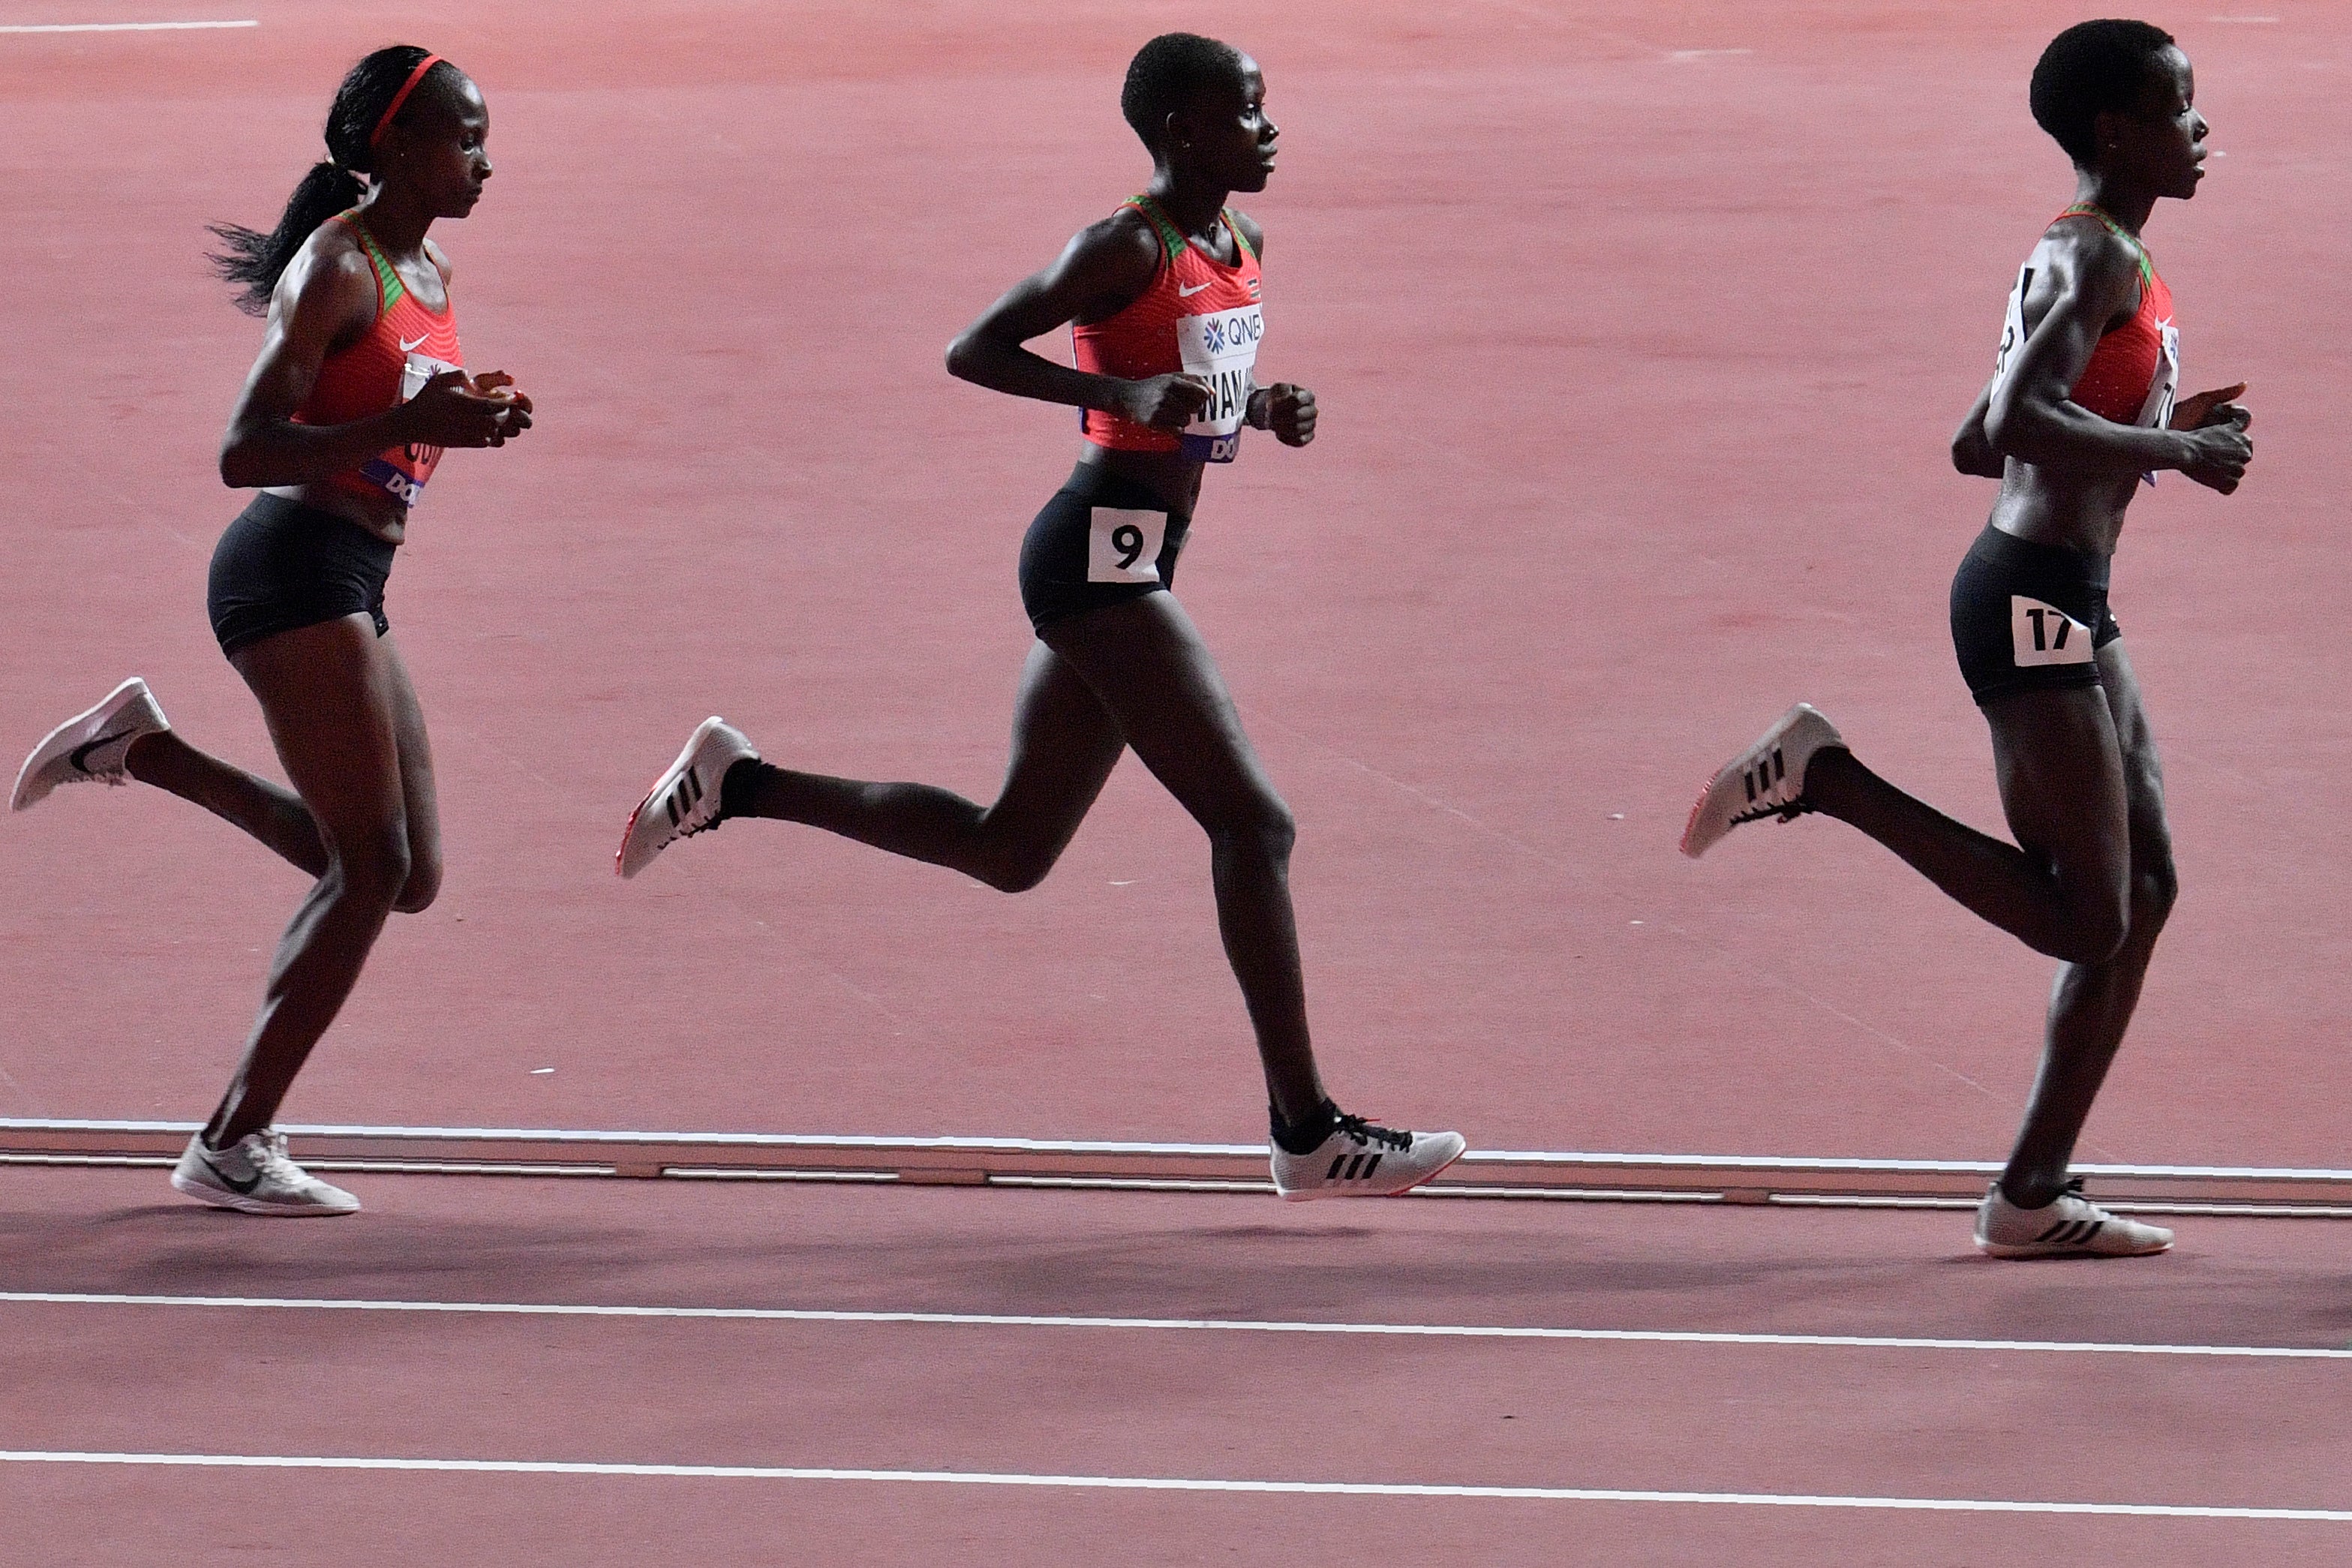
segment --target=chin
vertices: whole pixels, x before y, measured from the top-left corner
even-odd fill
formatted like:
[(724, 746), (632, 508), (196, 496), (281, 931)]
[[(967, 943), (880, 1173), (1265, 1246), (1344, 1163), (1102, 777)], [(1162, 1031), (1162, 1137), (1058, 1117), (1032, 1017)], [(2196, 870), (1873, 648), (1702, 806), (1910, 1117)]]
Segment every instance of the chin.
[(1267, 186), (1273, 171), (1258, 166), (1254, 167), (1237, 176), (1231, 186), (1233, 190), (1247, 193), (1263, 192)]

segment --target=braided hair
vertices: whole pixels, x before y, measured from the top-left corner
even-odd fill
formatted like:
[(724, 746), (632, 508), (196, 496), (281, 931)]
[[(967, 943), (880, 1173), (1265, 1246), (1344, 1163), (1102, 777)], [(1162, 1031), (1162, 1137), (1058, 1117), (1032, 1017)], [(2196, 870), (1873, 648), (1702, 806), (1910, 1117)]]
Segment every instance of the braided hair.
[[(429, 51), (414, 46), (394, 46), (376, 50), (359, 60), (343, 78), (331, 104), (323, 132), (329, 158), (314, 164), (297, 185), (274, 229), (267, 233), (226, 223), (207, 226), (226, 248), (207, 258), (222, 279), (238, 286), (237, 307), (250, 315), (266, 316), (278, 279), (302, 245), (327, 220), (358, 204), (367, 193), (362, 175), (378, 174), (370, 142), (386, 109)], [(455, 67), (443, 60), (436, 64), (402, 108), (394, 123), (407, 121), (427, 85), (444, 85), (457, 74)]]

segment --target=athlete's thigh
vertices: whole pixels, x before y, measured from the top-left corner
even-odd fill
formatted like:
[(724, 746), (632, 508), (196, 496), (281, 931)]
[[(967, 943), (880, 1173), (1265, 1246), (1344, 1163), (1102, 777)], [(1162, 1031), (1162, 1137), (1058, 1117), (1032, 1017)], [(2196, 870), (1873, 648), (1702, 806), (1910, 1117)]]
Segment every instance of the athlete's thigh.
[(2122, 754), (2107, 698), (2097, 686), (2014, 692), (1984, 704), (1983, 711), (1992, 735), (1997, 777), (2008, 822), (2019, 847), (2048, 861), (2063, 879), (2122, 889), (2129, 864), (2128, 806)]
[(1101, 791), (1126, 745), (1118, 722), (1074, 667), (1042, 641), (1032, 644), (1015, 704), (1010, 757), (1005, 779), (990, 816), (999, 830), (1016, 833), (1040, 847), (1056, 851), (1066, 844)]
[(431, 879), (437, 881), (442, 847), (433, 757), (425, 719), (411, 679), (393, 633), (383, 634), (378, 640), (378, 649), (387, 668), (407, 834), (413, 860), (418, 868), (427, 870)]
[(2101, 647), (2097, 656), (2104, 688), (2116, 733), (2122, 763), (2135, 862), (2147, 865), (2168, 863), (2171, 848), (2161, 762), (2137, 679), (2121, 638)]
[(261, 705), (271, 739), (290, 781), (340, 855), (371, 845), (404, 842), (404, 805), (391, 668), (376, 649), (377, 636), (371, 616), (362, 613), (277, 634), (239, 650), (231, 660)]
[(1242, 726), (1237, 710), (1213, 656), (1189, 616), (1171, 594), (1155, 593), (1129, 603), (1105, 608), (1049, 627), (1055, 650), (1074, 666), (1119, 724), (1139, 758), (1198, 821), (1231, 820), (1236, 813), (1278, 799)]

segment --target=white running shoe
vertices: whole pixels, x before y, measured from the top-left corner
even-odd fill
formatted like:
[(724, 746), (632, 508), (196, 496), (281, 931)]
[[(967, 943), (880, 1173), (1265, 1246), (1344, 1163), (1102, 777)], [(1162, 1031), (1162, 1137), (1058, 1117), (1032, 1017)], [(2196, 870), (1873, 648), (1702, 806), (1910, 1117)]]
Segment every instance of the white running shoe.
[(345, 1215), (360, 1211), (360, 1202), (351, 1194), (309, 1174), (287, 1155), (285, 1135), (266, 1128), (216, 1152), (203, 1145), (201, 1133), (194, 1136), (170, 1178), (173, 1189), (212, 1205), (250, 1214), (283, 1216), (320, 1216)]
[(616, 858), (617, 874), (633, 879), (664, 849), (679, 838), (717, 826), (720, 818), (721, 787), (726, 773), (738, 761), (759, 761), (759, 753), (743, 733), (714, 715), (698, 727), (681, 752), (630, 816)]
[(1456, 1132), (1416, 1133), (1391, 1130), (1343, 1113), (1330, 1133), (1313, 1152), (1294, 1155), (1277, 1144), (1273, 1145), (1272, 1170), (1276, 1191), (1288, 1202), (1334, 1197), (1396, 1195), (1430, 1180), (1464, 1155), (1466, 1142)]
[(1806, 768), (1813, 754), (1825, 747), (1843, 746), (1841, 735), (1826, 718), (1811, 705), (1798, 702), (1759, 739), (1720, 770), (1695, 804), (1681, 840), (1681, 852), (1696, 859), (1738, 825), (1776, 815), (1787, 819), (1800, 813)]
[(142, 679), (134, 676), (121, 683), (97, 705), (53, 730), (28, 756), (16, 779), (11, 810), (23, 811), (42, 800), (58, 784), (97, 781), (118, 786), (129, 782), (124, 762), (131, 742), (145, 734), (168, 731), (170, 726)]
[(2002, 1258), (2146, 1256), (2164, 1252), (2173, 1245), (2174, 1233), (2167, 1228), (2141, 1224), (2108, 1212), (2083, 1196), (2080, 1178), (2071, 1181), (2051, 1204), (2026, 1209), (2009, 1202), (1995, 1181), (1979, 1209), (1974, 1241), (1985, 1254)]

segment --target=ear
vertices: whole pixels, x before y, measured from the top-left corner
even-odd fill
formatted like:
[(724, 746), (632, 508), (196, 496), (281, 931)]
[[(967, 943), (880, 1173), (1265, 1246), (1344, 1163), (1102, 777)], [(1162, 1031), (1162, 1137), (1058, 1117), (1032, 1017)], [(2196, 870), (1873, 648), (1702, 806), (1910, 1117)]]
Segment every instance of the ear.
[(2130, 117), (2119, 111), (2103, 110), (2095, 115), (2094, 124), (2094, 157), (2116, 150)]
[(1172, 152), (1176, 148), (1190, 142), (1189, 128), (1182, 123), (1182, 110), (1171, 110), (1165, 118), (1161, 129), (1160, 147), (1163, 153)]

